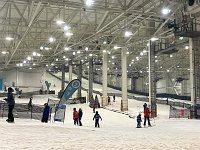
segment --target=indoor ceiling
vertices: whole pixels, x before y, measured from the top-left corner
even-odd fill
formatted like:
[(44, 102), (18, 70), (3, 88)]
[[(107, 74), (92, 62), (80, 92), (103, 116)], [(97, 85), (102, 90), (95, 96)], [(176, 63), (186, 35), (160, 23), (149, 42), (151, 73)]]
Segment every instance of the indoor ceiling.
[[(175, 37), (171, 29), (166, 26), (178, 16), (185, 6), (185, 0), (96, 0), (1, 0), (0, 3), (0, 63), (0, 69), (4, 70), (16, 68), (23, 68), (32, 69), (41, 66), (47, 67), (47, 69), (58, 68), (60, 64), (67, 63), (71, 60), (76, 64), (82, 61), (85, 70), (87, 66), (88, 59), (92, 57), (97, 62), (102, 62), (102, 53), (106, 50), (109, 59), (109, 72), (121, 74), (121, 51), (120, 47), (127, 47), (128, 65), (129, 74), (136, 72), (142, 74), (148, 73), (148, 41), (154, 37), (161, 39), (168, 43), (175, 42), (177, 46), (176, 51), (165, 54), (158, 54), (156, 57), (157, 72), (172, 71), (179, 74), (188, 72), (189, 64), (188, 38)], [(101, 65), (95, 65), (94, 69), (101, 72)], [(198, 16), (198, 10), (194, 13)]]

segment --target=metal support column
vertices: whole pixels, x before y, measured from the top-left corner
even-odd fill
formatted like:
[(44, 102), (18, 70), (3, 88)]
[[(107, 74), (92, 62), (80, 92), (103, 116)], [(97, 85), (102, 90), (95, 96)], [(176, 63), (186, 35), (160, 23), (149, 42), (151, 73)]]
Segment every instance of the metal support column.
[[(82, 83), (82, 62), (80, 60), (79, 67), (78, 74), (78, 78)], [(81, 90), (81, 85), (78, 89), (77, 97), (79, 98), (82, 97)]]
[(136, 79), (138, 78), (132, 77), (131, 78), (131, 91), (133, 91), (134, 93), (136, 86)]
[(102, 103), (102, 107), (106, 106), (108, 104), (107, 97), (107, 91), (108, 93), (107, 88), (107, 67), (108, 63), (107, 60), (108, 62), (107, 57), (107, 52), (105, 53), (103, 53), (103, 67), (102, 72), (103, 70), (103, 77), (102, 75), (103, 79), (102, 77), (103, 88), (103, 92)]
[(121, 107), (121, 111), (125, 111), (128, 110), (128, 105), (127, 90), (127, 48), (125, 47), (124, 46), (121, 50), (121, 62), (122, 68), (121, 66), (122, 70), (122, 87), (121, 85), (122, 89), (122, 94)]
[(62, 74), (61, 87), (61, 91), (64, 91), (65, 85), (65, 64), (62, 64)]
[(88, 94), (88, 98), (90, 101), (93, 97), (93, 57), (89, 58), (89, 85)]
[(72, 62), (70, 60), (69, 65), (69, 82), (73, 81), (72, 80)]
[(190, 58), (190, 75), (191, 91), (191, 101), (194, 106), (198, 104), (200, 104), (200, 48), (199, 50), (200, 43), (200, 39), (198, 38), (189, 38), (189, 42)]
[(156, 81), (155, 66), (155, 42), (151, 42), (150, 40), (149, 51), (149, 53), (148, 58), (149, 56), (148, 60), (149, 58), (149, 101), (151, 110), (152, 114), (151, 112), (151, 117), (156, 117), (157, 115), (156, 97)]

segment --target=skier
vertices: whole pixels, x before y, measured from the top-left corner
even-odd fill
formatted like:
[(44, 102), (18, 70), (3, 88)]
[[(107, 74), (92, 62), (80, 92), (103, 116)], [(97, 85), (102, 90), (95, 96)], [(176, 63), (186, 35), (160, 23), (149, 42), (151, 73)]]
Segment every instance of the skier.
[(108, 105), (111, 105), (110, 98), (110, 96), (108, 96)]
[(45, 103), (44, 106), (43, 114), (42, 119), (41, 121), (47, 123), (48, 123), (49, 114), (50, 110), (50, 106), (49, 108), (48, 103)]
[(149, 117), (151, 112), (150, 111), (148, 107), (146, 107), (144, 111), (144, 126), (146, 126), (146, 119), (148, 122), (148, 126), (152, 126), (151, 125)]
[(6, 121), (10, 123), (10, 122), (14, 122), (13, 111), (15, 105), (15, 101), (14, 96), (12, 92), (13, 92), (13, 90), (10, 86), (8, 89), (8, 91), (7, 98), (3, 99), (7, 101), (8, 105), (8, 119)]
[(76, 108), (73, 108), (73, 115), (74, 125), (78, 125), (78, 111), (77, 113)]
[(78, 117), (78, 121), (80, 126), (82, 126), (82, 122), (81, 121), (83, 113), (81, 108), (79, 108)]
[(141, 114), (140, 113), (137, 117), (137, 128), (141, 128), (141, 124), (142, 120), (141, 118)]
[(28, 105), (28, 111), (32, 111), (32, 97), (31, 97), (29, 102)]
[(115, 93), (113, 96), (113, 102), (115, 102)]
[(98, 128), (100, 127), (99, 123), (99, 119), (101, 119), (102, 122), (102, 119), (100, 115), (99, 116), (98, 111), (96, 111), (96, 113), (93, 118), (93, 121), (95, 118), (95, 127), (99, 127)]

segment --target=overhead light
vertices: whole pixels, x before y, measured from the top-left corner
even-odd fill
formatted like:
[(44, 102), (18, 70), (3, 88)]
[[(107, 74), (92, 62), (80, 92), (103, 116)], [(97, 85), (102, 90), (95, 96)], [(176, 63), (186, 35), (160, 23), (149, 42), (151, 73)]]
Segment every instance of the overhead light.
[(45, 48), (42, 46), (41, 45), (40, 50), (43, 50)]
[(58, 61), (58, 58), (55, 60)]
[(72, 36), (74, 34), (70, 32), (66, 32), (65, 35), (68, 37)]
[(65, 47), (64, 50), (67, 51), (71, 49), (69, 47)]
[(30, 55), (29, 57), (28, 55), (27, 60), (29, 60), (30, 62), (31, 58)]
[(148, 41), (147, 46), (150, 46), (150, 43)]
[(161, 69), (164, 67), (160, 66)]
[(32, 67), (29, 67), (30, 70), (32, 70)]
[(131, 37), (129, 36), (133, 35), (133, 33), (129, 31), (125, 31), (125, 37)]
[(185, 49), (189, 49), (189, 46), (185, 46)]
[(143, 52), (141, 52), (140, 55), (143, 56)]
[(170, 54), (170, 58), (174, 57), (172, 56), (174, 55)]
[(24, 64), (20, 63), (19, 66), (22, 67), (23, 65)]
[(76, 52), (78, 53), (76, 54), (80, 54), (80, 50)]
[(70, 59), (67, 58), (64, 60), (68, 61)]
[(0, 52), (5, 55), (6, 54), (9, 52), (4, 51)]
[(16, 64), (16, 66), (19, 66), (19, 64)]
[(180, 40), (183, 40), (183, 37), (179, 37)]
[(51, 49), (48, 47), (43, 48), (46, 50), (47, 50)]
[(170, 70), (167, 70), (168, 73)]
[(131, 53), (127, 51), (126, 54), (127, 54)]
[(107, 44), (106, 40), (105, 42), (104, 40), (103, 44)]
[(66, 57), (67, 56), (63, 56), (64, 60)]
[(85, 47), (85, 50), (88, 51), (90, 49), (87, 47)]
[(26, 61), (24, 59), (23, 63), (26, 64)]
[(131, 67), (131, 64), (128, 65)]
[(106, 53), (108, 51), (104, 50), (103, 49), (103, 53)]
[(32, 53), (34, 57), (35, 56), (38, 54), (35, 52)]
[(14, 38), (10, 37), (9, 37), (4, 38), (8, 41), (14, 40)]
[(92, 55), (94, 54), (89, 54), (90, 57), (94, 56)]
[(137, 60), (139, 60), (139, 57), (136, 57)]
[(112, 56), (112, 59), (116, 58), (114, 57), (116, 56)]
[(54, 42), (55, 40), (55, 38), (51, 37), (49, 38), (49, 42)]
[(51, 66), (54, 66), (54, 63), (51, 63)]
[(158, 62), (158, 60), (155, 60), (155, 62)]
[(85, 61), (83, 60), (82, 58), (81, 62)]
[(117, 46), (114, 46), (114, 49), (119, 49), (121, 47)]
[(163, 8), (162, 10), (162, 14), (166, 15), (170, 13), (172, 11), (168, 8)]
[(132, 59), (132, 63), (133, 62), (136, 60)]
[(111, 54), (110, 50), (109, 52), (108, 50), (108, 54)]
[(59, 25), (61, 25), (65, 23), (65, 22), (61, 20), (58, 20), (55, 22)]
[(67, 32), (70, 28), (70, 26), (66, 25), (64, 27), (65, 32), (66, 30)]
[(155, 37), (151, 38), (151, 41), (156, 41), (160, 39), (158, 38)]
[(92, 6), (94, 2), (93, 0), (86, 0), (86, 5), (88, 6)]
[(34, 66), (37, 64), (33, 63), (33, 67)]
[(36, 55), (39, 57), (42, 55), (38, 53)]
[(76, 52), (73, 52), (73, 55), (76, 55)]
[(50, 65), (46, 64), (47, 67)]

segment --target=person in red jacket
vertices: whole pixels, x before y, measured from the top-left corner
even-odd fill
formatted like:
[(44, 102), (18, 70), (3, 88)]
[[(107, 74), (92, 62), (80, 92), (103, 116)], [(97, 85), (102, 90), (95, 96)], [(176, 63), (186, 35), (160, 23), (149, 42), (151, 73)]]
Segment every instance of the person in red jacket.
[(73, 108), (73, 115), (74, 125), (78, 125), (78, 111), (77, 113), (76, 108)]
[(146, 119), (148, 122), (148, 126), (152, 126), (151, 125), (149, 117), (151, 112), (150, 111), (148, 107), (147, 106), (144, 110), (144, 126), (146, 126)]

